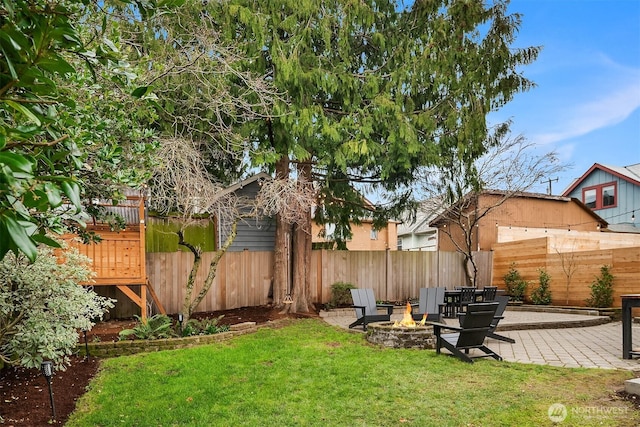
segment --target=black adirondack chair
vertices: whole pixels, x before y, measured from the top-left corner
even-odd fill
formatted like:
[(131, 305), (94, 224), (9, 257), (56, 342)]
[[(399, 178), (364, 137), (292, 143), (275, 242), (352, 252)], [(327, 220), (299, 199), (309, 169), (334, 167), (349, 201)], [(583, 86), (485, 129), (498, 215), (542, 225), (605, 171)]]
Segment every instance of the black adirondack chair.
[[(467, 306), (467, 311), (459, 327), (440, 323), (432, 323), (436, 337), (436, 350), (439, 355), (442, 347), (446, 348), (456, 357), (468, 363), (473, 363), (473, 359), (480, 357), (491, 357), (497, 360), (502, 360), (502, 357), (484, 345), (485, 340), (489, 331), (499, 304), (498, 302), (489, 302), (485, 303), (472, 303)], [(471, 356), (468, 352), (472, 349), (477, 349), (485, 354)], [(453, 333), (442, 333), (443, 330), (451, 330), (456, 331)]]
[[(514, 339), (495, 333), (497, 327), (500, 320), (504, 318), (504, 312), (507, 306), (509, 298), (508, 296), (497, 296), (494, 301), (498, 303), (498, 307), (495, 314), (488, 333), (487, 337), (511, 343), (515, 343)], [(459, 317), (460, 324), (462, 324), (465, 314), (460, 314)]]
[(491, 338), (511, 343), (515, 343), (515, 340), (511, 338), (495, 333), (495, 331), (501, 319), (503, 318), (504, 312), (507, 306), (509, 298), (508, 296), (498, 296), (494, 299), (499, 304), (494, 317), (494, 321), (492, 322), (491, 327), (487, 336)]
[(445, 305), (445, 287), (436, 287), (434, 288), (420, 288), (420, 295), (418, 304), (412, 304), (412, 316), (415, 321), (421, 321), (426, 312), (427, 316), (426, 321), (442, 322), (443, 309)]
[[(367, 330), (367, 324), (373, 322), (390, 321), (390, 317), (393, 312), (393, 304), (376, 304), (376, 301), (373, 289), (351, 289), (351, 293), (356, 315), (356, 321), (350, 324), (349, 329), (359, 325), (363, 325), (363, 330)], [(378, 308), (385, 309), (386, 313), (381, 315), (378, 311)]]

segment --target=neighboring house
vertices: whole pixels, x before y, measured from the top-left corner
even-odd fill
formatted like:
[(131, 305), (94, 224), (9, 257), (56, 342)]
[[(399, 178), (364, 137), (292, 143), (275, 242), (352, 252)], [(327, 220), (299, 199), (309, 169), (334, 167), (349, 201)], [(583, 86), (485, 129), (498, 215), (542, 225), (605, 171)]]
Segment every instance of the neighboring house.
[[(239, 221), (237, 225), (237, 234), (235, 239), (227, 251), (235, 252), (245, 250), (254, 251), (270, 251), (274, 250), (275, 242), (275, 220), (271, 218), (244, 218)], [(239, 196), (250, 200), (254, 200), (260, 190), (261, 183), (265, 180), (273, 179), (268, 174), (261, 172), (226, 188), (225, 192), (234, 192)], [(220, 230), (219, 237), (217, 244), (219, 248), (224, 242), (227, 236), (227, 231), (228, 227), (224, 227), (218, 219), (217, 230)]]
[[(492, 249), (492, 245), (498, 241), (499, 232), (508, 233), (509, 228), (528, 229), (541, 231), (553, 229), (563, 230), (569, 233), (573, 231), (596, 231), (603, 230), (607, 227), (607, 223), (578, 199), (573, 198), (534, 193), (516, 193), (496, 206), (494, 205), (506, 195), (505, 191), (487, 190), (478, 195), (477, 206), (479, 212), (483, 212), (489, 206), (494, 206), (484, 217), (480, 219), (472, 234), (472, 249), (479, 251), (488, 251)], [(451, 239), (439, 229), (449, 226), (449, 232), (457, 242), (462, 241), (462, 234), (457, 226), (447, 219), (447, 211), (432, 221), (429, 225), (439, 228), (438, 249), (444, 251), (456, 251), (455, 246)], [(472, 216), (476, 208), (476, 203), (472, 203), (465, 210)]]
[(404, 221), (399, 224), (397, 234), (398, 234), (397, 249), (408, 251), (437, 251), (438, 228), (429, 226), (430, 222), (435, 219), (436, 215), (427, 208), (432, 204), (426, 201), (421, 203), (416, 213), (415, 221), (411, 222)]
[(588, 207), (608, 222), (610, 231), (640, 233), (640, 218), (635, 217), (640, 214), (640, 163), (623, 167), (603, 165), (596, 163), (564, 191), (563, 196), (576, 198), (580, 200)]
[[(379, 230), (374, 230), (372, 221), (367, 219), (362, 219), (360, 225), (351, 224), (352, 238), (346, 242), (347, 250), (396, 250), (397, 240), (397, 230), (398, 222), (391, 220), (387, 221), (387, 226)], [(315, 248), (333, 248), (331, 236), (335, 227), (330, 224), (324, 225), (324, 234), (326, 237), (319, 236), (323, 230), (323, 226), (313, 222), (312, 225), (312, 241)]]
[[(238, 223), (236, 238), (228, 250), (233, 252), (245, 250), (254, 251), (273, 251), (275, 243), (275, 220), (271, 218), (245, 218)], [(374, 231), (371, 220), (363, 219), (361, 225), (352, 225), (353, 237), (347, 243), (347, 250), (375, 250), (396, 249), (397, 235), (397, 222), (389, 221), (387, 227)], [(260, 189), (261, 183), (265, 180), (271, 180), (271, 176), (265, 173), (259, 173), (233, 185), (224, 190), (228, 192), (234, 192), (239, 196), (249, 199), (255, 199)], [(331, 246), (331, 225), (325, 227), (327, 239), (319, 236), (322, 226), (312, 222), (312, 242), (315, 247), (326, 247)], [(218, 223), (217, 229), (221, 231), (218, 243), (219, 248), (226, 237), (225, 227)]]

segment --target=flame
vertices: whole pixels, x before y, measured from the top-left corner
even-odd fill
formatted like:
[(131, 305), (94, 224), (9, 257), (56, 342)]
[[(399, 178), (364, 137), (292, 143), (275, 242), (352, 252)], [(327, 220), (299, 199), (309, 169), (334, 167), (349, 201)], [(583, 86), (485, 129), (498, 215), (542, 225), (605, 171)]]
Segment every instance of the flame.
[(412, 310), (411, 305), (408, 301), (404, 313), (403, 318), (400, 322), (396, 321), (394, 324), (394, 327), (405, 327), (414, 328), (416, 327), (416, 323), (413, 319), (411, 314)]

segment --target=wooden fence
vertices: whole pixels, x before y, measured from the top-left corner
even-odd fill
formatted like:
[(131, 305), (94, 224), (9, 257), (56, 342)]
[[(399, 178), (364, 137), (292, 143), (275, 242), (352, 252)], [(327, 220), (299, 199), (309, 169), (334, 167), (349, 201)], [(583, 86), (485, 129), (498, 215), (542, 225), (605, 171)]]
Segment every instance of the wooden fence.
[[(378, 299), (397, 301), (418, 296), (420, 287), (446, 286), (450, 287), (463, 285), (465, 281), (461, 255), (454, 252), (362, 251), (345, 251), (313, 250), (311, 264), (311, 300), (320, 303), (328, 302), (331, 295), (331, 285), (339, 281), (352, 283), (358, 287), (373, 288)], [(196, 311), (212, 311), (268, 304), (273, 268), (273, 252), (227, 252), (222, 258), (213, 284), (207, 296)], [(148, 253), (146, 261), (147, 275), (160, 301), (168, 313), (177, 313), (181, 311), (186, 281), (192, 264), (193, 254), (185, 252)], [(128, 317), (139, 313), (139, 309), (124, 297), (117, 288), (100, 287), (100, 293), (119, 300), (115, 310), (111, 313), (113, 317)], [(491, 283), (491, 252), (476, 253), (480, 268), (479, 287)], [(196, 291), (200, 289), (214, 253), (204, 253), (201, 272), (197, 277)]]
[[(621, 294), (640, 293), (640, 247), (615, 248), (598, 250), (564, 251), (558, 250), (551, 238), (539, 238), (493, 245), (493, 277), (494, 285), (504, 288), (504, 277), (512, 263), (529, 284), (526, 296), (530, 296), (531, 291), (539, 285), (539, 269), (544, 267), (551, 278), (550, 285), (552, 296), (552, 303), (556, 305), (586, 306), (585, 300), (590, 297), (590, 285), (600, 273), (600, 268), (604, 265), (610, 266), (614, 279), (614, 307), (621, 307)], [(567, 247), (576, 247), (574, 244)]]

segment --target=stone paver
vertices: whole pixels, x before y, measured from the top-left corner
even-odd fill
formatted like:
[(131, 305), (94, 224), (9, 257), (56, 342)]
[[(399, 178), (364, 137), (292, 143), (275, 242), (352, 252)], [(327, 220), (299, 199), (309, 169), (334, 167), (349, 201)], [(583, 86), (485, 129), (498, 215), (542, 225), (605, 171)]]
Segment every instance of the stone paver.
[[(545, 323), (554, 323), (560, 325), (593, 319), (594, 316), (573, 314), (514, 311), (507, 310), (499, 325), (511, 327), (518, 324), (540, 324), (542, 329), (510, 330), (502, 331), (499, 333), (517, 340), (515, 344), (488, 338), (486, 345), (499, 354), (507, 361), (566, 367), (581, 367), (594, 368), (640, 370), (640, 359), (628, 360), (622, 359), (622, 322), (611, 322), (595, 326), (550, 329)], [(340, 310), (340, 311), (321, 314), (325, 321), (334, 325), (345, 328), (356, 319), (352, 310)], [(640, 325), (633, 324), (633, 335), (636, 343), (635, 347), (640, 347)], [(391, 320), (402, 319), (402, 314), (394, 313)], [(457, 323), (456, 319), (446, 319), (447, 322)], [(354, 329), (354, 331), (363, 331), (360, 327)]]

